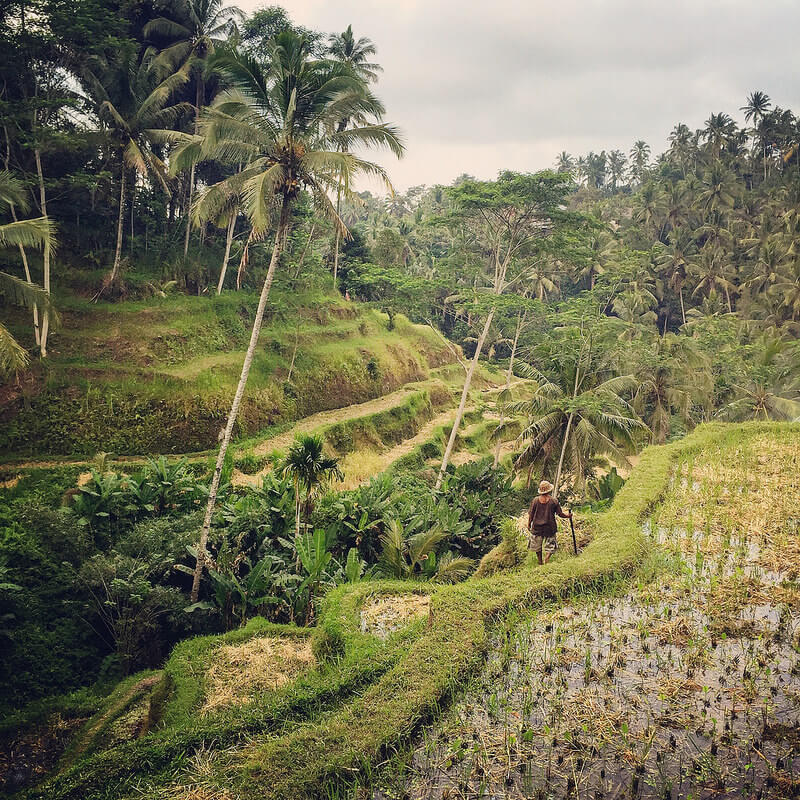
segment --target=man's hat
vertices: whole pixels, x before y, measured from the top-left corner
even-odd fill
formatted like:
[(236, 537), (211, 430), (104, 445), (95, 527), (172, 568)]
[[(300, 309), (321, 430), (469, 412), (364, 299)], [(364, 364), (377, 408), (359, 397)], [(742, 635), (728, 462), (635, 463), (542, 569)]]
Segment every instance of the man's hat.
[(546, 480), (542, 480), (539, 485), (539, 489), (538, 491), (539, 495), (544, 495), (553, 493), (554, 488), (553, 484), (552, 484)]

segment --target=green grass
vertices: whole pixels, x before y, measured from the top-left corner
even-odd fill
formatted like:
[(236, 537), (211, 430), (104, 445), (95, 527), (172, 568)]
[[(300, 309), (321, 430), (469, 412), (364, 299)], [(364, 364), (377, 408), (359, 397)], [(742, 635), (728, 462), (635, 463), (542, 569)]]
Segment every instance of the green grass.
[[(241, 796), (268, 800), (320, 796), (350, 782), (355, 774), (382, 759), (386, 753), (403, 744), (422, 721), (432, 716), (483, 660), (492, 630), (504, 616), (581, 592), (603, 590), (654, 564), (641, 526), (667, 493), (677, 465), (689, 462), (698, 454), (722, 444), (733, 446), (761, 433), (777, 437), (800, 430), (800, 426), (759, 423), (738, 426), (704, 425), (687, 438), (666, 446), (648, 448), (609, 511), (592, 516), (593, 540), (577, 558), (562, 557), (543, 568), (534, 567), (530, 558), (522, 568), (450, 586), (391, 581), (367, 581), (337, 588), (325, 597), (314, 632), (255, 620), (245, 628), (222, 637), (201, 637), (178, 645), (165, 668), (167, 695), (161, 728), (143, 739), (78, 761), (61, 775), (25, 795), (31, 798), (107, 798), (133, 795), (136, 784), (163, 785), (173, 781), (193, 749), (202, 746), (217, 751), (248, 738), (247, 755), (217, 775), (218, 782)], [(200, 717), (197, 712), (203, 696), (203, 677), (213, 651), (224, 642), (240, 641), (257, 634), (310, 636), (319, 665), (290, 684), (243, 707)], [(371, 595), (432, 591), (430, 617), (383, 642), (360, 632), (358, 611)], [(434, 440), (440, 442), (449, 430), (444, 425)]]
[[(360, 697), (318, 723), (312, 723), (282, 737), (268, 740), (250, 756), (235, 781), (229, 772), (225, 783), (246, 797), (279, 798), (320, 796), (327, 784), (350, 780), (353, 771), (379, 759), (386, 749), (396, 745), (437, 708), (483, 658), (493, 621), (515, 607), (526, 607), (633, 572), (648, 551), (641, 525), (667, 488), (674, 464), (725, 435), (742, 435), (738, 430), (715, 425), (701, 428), (685, 441), (661, 448), (649, 448), (610, 511), (596, 517), (596, 537), (578, 558), (557, 561), (545, 568), (529, 568), (439, 589), (433, 596), (431, 618), (425, 632), (398, 663)], [(753, 426), (747, 431), (778, 429)]]
[[(90, 456), (101, 450), (117, 454), (186, 453), (203, 451), (215, 445), (238, 380), (257, 298), (253, 293), (225, 293), (220, 297), (191, 297), (180, 295), (135, 302), (94, 304), (74, 298), (61, 304), (64, 324), (51, 341), (51, 354), (45, 362), (36, 362), (22, 388), (7, 401), (0, 438), (0, 452), (7, 460), (70, 455)], [(453, 360), (453, 355), (433, 331), (398, 316), (394, 331), (387, 330), (386, 316), (359, 303), (348, 303), (338, 296), (310, 292), (303, 294), (275, 293), (269, 306), (237, 424), (236, 437), (245, 439), (318, 411), (344, 407), (386, 394), (406, 383), (429, 379), (431, 371)], [(27, 331), (27, 315), (14, 314), (11, 329)], [(293, 357), (292, 380), (287, 380)]]

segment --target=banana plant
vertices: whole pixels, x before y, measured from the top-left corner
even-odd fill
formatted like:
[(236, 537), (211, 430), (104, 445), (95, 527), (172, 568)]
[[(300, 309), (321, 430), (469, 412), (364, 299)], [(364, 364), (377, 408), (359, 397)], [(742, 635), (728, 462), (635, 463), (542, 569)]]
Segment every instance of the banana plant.
[[(236, 621), (241, 625), (245, 623), (249, 612), (254, 611), (265, 605), (274, 605), (282, 602), (281, 598), (269, 593), (273, 590), (281, 568), (286, 564), (281, 560), (267, 555), (254, 565), (246, 557), (242, 562), (247, 570), (242, 578), (234, 572), (224, 573), (210, 568), (208, 572), (212, 584), (213, 602), (200, 601), (190, 605), (184, 610), (191, 612), (198, 610), (221, 610), (227, 628), (231, 629)], [(177, 569), (193, 576), (193, 570), (185, 565), (175, 565)], [(195, 558), (194, 548), (190, 547), (186, 550)]]

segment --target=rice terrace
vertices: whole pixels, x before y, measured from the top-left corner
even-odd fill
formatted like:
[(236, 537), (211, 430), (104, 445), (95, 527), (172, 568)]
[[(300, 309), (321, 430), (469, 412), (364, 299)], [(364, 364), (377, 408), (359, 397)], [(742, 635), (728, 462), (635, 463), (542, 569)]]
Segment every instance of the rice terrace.
[(300, 0), (285, 7), (214, 0), (9, 0), (0, 10), (0, 793), (12, 800), (783, 800), (800, 797), (800, 132), (796, 8), (784, 4), (680, 4), (671, 10), (622, 3), (380, 4)]

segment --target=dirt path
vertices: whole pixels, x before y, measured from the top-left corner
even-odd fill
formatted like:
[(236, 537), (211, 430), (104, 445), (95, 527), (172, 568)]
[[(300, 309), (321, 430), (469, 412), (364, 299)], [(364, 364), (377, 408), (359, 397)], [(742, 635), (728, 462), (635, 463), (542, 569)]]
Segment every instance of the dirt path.
[(302, 419), (290, 429), (276, 436), (262, 441), (253, 448), (253, 452), (258, 455), (264, 455), (276, 450), (285, 450), (291, 444), (298, 433), (306, 433), (341, 422), (367, 416), (399, 406), (412, 394), (424, 388), (424, 383), (415, 383), (406, 385), (392, 393), (361, 403), (317, 413)]
[(437, 427), (451, 423), (455, 416), (455, 409), (448, 409), (427, 422), (414, 436), (385, 451), (366, 454), (362, 452), (348, 454), (343, 461), (342, 466), (346, 479), (334, 487), (340, 490), (352, 489), (368, 480), (373, 476), (383, 472), (398, 460), (411, 453), (415, 448), (429, 440)]
[[(253, 440), (232, 444), (233, 450), (252, 449), (255, 454), (262, 455), (288, 447), (297, 433), (305, 433), (340, 422), (369, 415), (401, 405), (411, 394), (421, 391), (428, 385), (427, 381), (407, 384), (391, 393), (360, 403), (316, 413), (298, 421), (290, 428), (284, 432), (251, 444)], [(86, 457), (82, 459), (59, 459), (35, 460), (6, 464), (9, 470), (18, 470), (78, 466), (84, 466), (91, 463), (92, 457)], [(214, 452), (210, 450), (183, 454), (166, 454), (171, 460), (185, 457), (191, 460), (198, 460), (206, 458)], [(113, 457), (114, 462), (133, 463), (146, 463), (148, 455), (124, 455)]]

